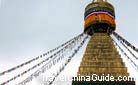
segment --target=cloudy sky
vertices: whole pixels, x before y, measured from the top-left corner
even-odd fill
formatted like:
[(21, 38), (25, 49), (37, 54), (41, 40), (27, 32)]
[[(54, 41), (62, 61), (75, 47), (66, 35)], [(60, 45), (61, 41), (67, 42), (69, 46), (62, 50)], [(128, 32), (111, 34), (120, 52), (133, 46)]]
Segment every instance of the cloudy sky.
[[(83, 28), (84, 20), (83, 22), (84, 14), (84, 10), (86, 5), (92, 1), (90, 0), (1, 0), (0, 3), (0, 71), (2, 71), (6, 69), (14, 66), (20, 63), (37, 56), (38, 55), (61, 44), (83, 32)], [(116, 16), (116, 20), (117, 26), (116, 31), (137, 47), (138, 47), (138, 38), (137, 40), (138, 32), (138, 16), (137, 18), (138, 10), (137, 12), (138, 6), (138, 0), (110, 0), (111, 3), (115, 6)]]

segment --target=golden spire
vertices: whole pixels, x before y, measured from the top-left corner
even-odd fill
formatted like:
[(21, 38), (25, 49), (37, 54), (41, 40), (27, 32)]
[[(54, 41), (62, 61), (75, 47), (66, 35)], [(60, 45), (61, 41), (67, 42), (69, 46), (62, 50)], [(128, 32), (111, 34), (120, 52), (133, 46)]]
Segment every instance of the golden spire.
[(103, 2), (103, 0), (97, 0), (97, 2)]
[(107, 2), (107, 0), (94, 0), (91, 2), (105, 2), (103, 1)]

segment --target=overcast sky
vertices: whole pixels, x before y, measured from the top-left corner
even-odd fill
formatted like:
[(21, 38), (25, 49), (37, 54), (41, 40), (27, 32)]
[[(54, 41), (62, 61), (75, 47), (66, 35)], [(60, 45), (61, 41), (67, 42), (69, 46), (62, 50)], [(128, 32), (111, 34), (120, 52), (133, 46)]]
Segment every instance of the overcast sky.
[[(61, 44), (83, 32), (84, 18), (84, 10), (86, 5), (92, 1), (90, 0), (1, 0), (0, 3), (0, 56), (0, 71), (11, 67), (15, 65), (33, 57), (35, 57), (40, 54)], [(116, 20), (117, 26), (116, 31), (137, 47), (138, 47), (138, 38), (137, 40), (138, 32), (138, 0), (110, 0), (111, 3), (115, 6)]]

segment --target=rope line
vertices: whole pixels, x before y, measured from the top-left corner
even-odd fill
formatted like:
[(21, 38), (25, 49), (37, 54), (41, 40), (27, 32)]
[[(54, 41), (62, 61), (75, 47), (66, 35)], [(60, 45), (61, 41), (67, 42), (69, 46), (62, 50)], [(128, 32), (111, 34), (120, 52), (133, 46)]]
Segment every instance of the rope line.
[(135, 60), (136, 58), (138, 61), (138, 59), (134, 53), (133, 55), (133, 52), (122, 42), (120, 42), (130, 53), (134, 58), (135, 56)]
[(70, 57), (69, 55), (69, 57), (65, 63), (64, 62), (64, 66), (63, 64), (62, 66), (56, 74), (53, 74), (54, 76), (53, 80), (48, 82), (48, 85), (52, 85), (56, 78), (56, 76), (57, 78), (60, 74), (70, 62), (72, 59), (77, 53), (84, 44), (88, 37), (88, 34), (81, 43), (77, 48), (77, 50), (76, 48)]
[(84, 34), (83, 33), (79, 34), (76, 38), (75, 36), (74, 38), (59, 46), (45, 53), (44, 54), (30, 60), (28, 60), (28, 61), (16, 66), (9, 69), (0, 73), (0, 76), (5, 75), (3, 74), (9, 73), (17, 69), (29, 64), (32, 63), (32, 62), (37, 60), (55, 51), (62, 47), (63, 47), (75, 39), (78, 38)]
[[(41, 74), (44, 73), (44, 72), (52, 67), (52, 63), (51, 63), (48, 67), (46, 63), (44, 66), (41, 66), (43, 67), (39, 69), (28, 77), (26, 79), (16, 85), (24, 85), (29, 82), (33, 80), (32, 79), (37, 77)], [(52, 62), (54, 63), (53, 66), (54, 65), (59, 62), (60, 59), (63, 59), (59, 57), (56, 61), (57, 62)]]
[[(43, 61), (40, 62), (41, 62), (33, 66), (30, 68), (26, 70), (25, 71), (15, 76), (8, 80), (2, 83), (1, 85), (4, 85), (10, 82), (10, 81), (12, 81), (18, 78), (18, 77), (20, 77), (26, 74), (37, 67), (43, 64), (43, 63), (45, 63), (46, 61), (50, 60), (50, 61), (46, 64), (48, 69), (49, 68), (50, 69), (52, 65), (51, 65), (52, 60), (54, 60), (55, 58), (57, 58), (60, 53), (63, 53), (63, 51), (65, 51), (65, 49), (68, 49), (71, 45), (73, 45), (73, 43), (79, 41), (80, 38), (85, 34), (83, 34), (75, 38), (74, 38), (74, 40), (71, 41), (69, 44), (63, 47), (65, 47), (56, 52), (57, 52), (50, 56), (51, 56), (43, 60)], [(59, 57), (57, 61), (59, 61)], [(55, 61), (54, 64), (55, 64)], [(51, 60), (50, 59), (51, 59)], [(50, 63), (50, 64), (49, 63)]]
[(113, 38), (111, 38), (115, 44), (119, 49), (127, 58), (127, 59), (131, 61), (129, 61), (133, 67), (133, 65), (136, 67), (134, 67), (137, 72), (138, 72), (138, 66), (137, 65), (126, 53), (119, 45)]
[[(127, 45), (127, 46), (132, 48), (132, 49), (138, 53), (138, 48), (137, 48), (130, 43), (121, 36), (115, 32), (113, 32), (113, 34), (118, 40), (118, 41), (122, 42)], [(134, 56), (136, 60), (137, 59), (138, 61), (138, 57)], [(133, 54), (132, 53), (132, 55), (133, 55)]]

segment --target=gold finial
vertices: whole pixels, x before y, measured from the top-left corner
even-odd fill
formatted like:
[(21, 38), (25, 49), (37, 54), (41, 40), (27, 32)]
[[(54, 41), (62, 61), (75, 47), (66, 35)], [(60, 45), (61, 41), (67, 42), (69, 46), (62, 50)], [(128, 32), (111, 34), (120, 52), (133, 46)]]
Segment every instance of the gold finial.
[(92, 0), (92, 2), (107, 2), (109, 0)]
[(97, 0), (97, 2), (103, 2), (103, 0)]

